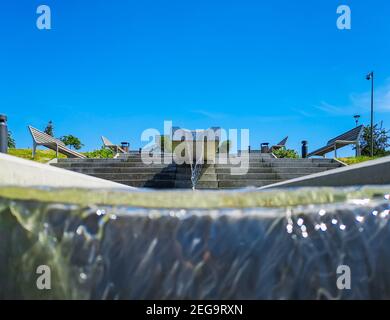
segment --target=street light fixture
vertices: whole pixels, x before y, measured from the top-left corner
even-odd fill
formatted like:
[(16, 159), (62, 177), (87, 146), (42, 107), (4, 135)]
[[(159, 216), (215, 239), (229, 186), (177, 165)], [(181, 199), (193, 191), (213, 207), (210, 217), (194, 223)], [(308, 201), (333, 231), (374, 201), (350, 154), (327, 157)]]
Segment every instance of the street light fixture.
[(371, 126), (370, 130), (371, 142), (371, 149), (370, 153), (372, 158), (374, 154), (374, 145), (373, 128), (373, 124), (374, 110), (373, 112), (374, 106), (374, 73), (372, 70), (366, 77), (367, 80), (371, 80)]
[(358, 124), (358, 123), (361, 116), (359, 115), (355, 115), (352, 117), (354, 117), (356, 125), (357, 128)]

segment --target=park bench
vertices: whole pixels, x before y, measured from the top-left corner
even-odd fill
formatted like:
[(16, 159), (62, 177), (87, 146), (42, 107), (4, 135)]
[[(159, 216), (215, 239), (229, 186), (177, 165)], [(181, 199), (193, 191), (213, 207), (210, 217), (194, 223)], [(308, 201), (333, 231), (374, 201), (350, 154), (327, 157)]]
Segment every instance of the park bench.
[(281, 141), (277, 144), (271, 147), (271, 152), (277, 150), (281, 148), (284, 148), (288, 139), (288, 136), (286, 137)]
[(348, 145), (354, 144), (356, 147), (356, 156), (360, 156), (360, 149), (359, 142), (364, 126), (360, 125), (328, 141), (326, 145), (308, 154), (307, 157), (316, 156), (321, 156), (325, 157), (326, 154), (333, 151), (335, 152), (335, 158), (337, 158), (337, 150)]
[(58, 153), (63, 154), (70, 158), (87, 158), (84, 155), (68, 148), (65, 145), (62, 141), (51, 136), (31, 126), (27, 126), (30, 132), (33, 140), (33, 146), (32, 155), (34, 159), (36, 151), (37, 146), (44, 146), (56, 152), (56, 156), (58, 159)]
[(268, 142), (264, 143), (261, 143), (260, 148), (260, 152), (263, 153), (272, 153), (272, 152), (281, 148), (284, 148), (288, 139), (288, 137), (285, 137), (285, 138), (275, 145), (274, 145), (271, 147), (269, 147), (269, 143)]
[(113, 144), (112, 142), (105, 137), (103, 136), (101, 136), (102, 141), (105, 148), (108, 148), (114, 151), (116, 154), (121, 153), (126, 153), (126, 151), (125, 150), (121, 148), (121, 146)]

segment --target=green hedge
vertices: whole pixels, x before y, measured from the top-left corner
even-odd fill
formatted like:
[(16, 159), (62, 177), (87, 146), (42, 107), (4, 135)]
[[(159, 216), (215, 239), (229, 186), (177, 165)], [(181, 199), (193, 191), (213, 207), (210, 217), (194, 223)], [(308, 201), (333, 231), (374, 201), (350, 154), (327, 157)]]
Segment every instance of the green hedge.
[(88, 158), (113, 158), (115, 154), (114, 153), (112, 150), (101, 147), (103, 148), (99, 149), (89, 152), (84, 152), (83, 154)]
[(290, 149), (285, 149), (287, 148), (283, 147), (278, 149), (274, 151), (273, 150), (273, 154), (278, 158), (299, 158), (299, 157), (298, 153), (294, 150)]

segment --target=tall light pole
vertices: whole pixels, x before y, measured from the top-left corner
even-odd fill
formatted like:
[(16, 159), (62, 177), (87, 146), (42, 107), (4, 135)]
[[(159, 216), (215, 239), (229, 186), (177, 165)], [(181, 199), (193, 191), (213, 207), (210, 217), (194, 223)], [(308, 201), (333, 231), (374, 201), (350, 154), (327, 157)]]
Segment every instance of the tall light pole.
[(371, 140), (371, 149), (370, 153), (372, 158), (374, 154), (374, 143), (373, 128), (373, 124), (374, 110), (373, 112), (374, 106), (374, 73), (372, 70), (366, 77), (367, 80), (371, 80), (371, 126), (370, 130)]

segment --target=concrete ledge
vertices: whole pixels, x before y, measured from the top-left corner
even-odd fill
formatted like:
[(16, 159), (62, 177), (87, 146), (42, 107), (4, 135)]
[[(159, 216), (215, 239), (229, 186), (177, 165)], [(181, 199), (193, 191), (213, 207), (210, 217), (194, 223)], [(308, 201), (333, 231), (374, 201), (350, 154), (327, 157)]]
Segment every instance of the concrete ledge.
[(338, 163), (343, 166), (349, 166), (347, 164), (343, 162), (336, 158), (333, 158), (333, 162), (334, 161)]
[(134, 188), (124, 185), (74, 172), (54, 167), (47, 164), (43, 164), (0, 153), (0, 186), (18, 186), (23, 187), (28, 186), (65, 187), (90, 188), (121, 188), (134, 189)]
[(278, 188), (286, 187), (319, 186), (347, 186), (370, 185), (381, 185), (390, 184), (390, 156), (382, 158), (344, 167), (333, 169), (323, 172), (309, 175), (262, 187), (259, 189)]

